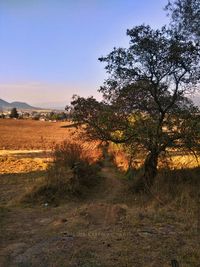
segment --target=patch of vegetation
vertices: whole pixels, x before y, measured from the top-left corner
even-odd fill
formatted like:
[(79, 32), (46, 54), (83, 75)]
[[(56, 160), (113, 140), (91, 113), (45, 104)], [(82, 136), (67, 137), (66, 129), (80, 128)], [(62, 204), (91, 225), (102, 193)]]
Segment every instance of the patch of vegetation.
[(18, 112), (16, 108), (12, 108), (10, 115), (10, 118), (16, 118), (16, 120), (19, 116)]
[(81, 250), (77, 253), (76, 258), (78, 258), (78, 263), (80, 267), (105, 267), (100, 263), (98, 261), (95, 253), (93, 252), (82, 250)]
[(0, 226), (2, 224), (3, 220), (6, 216), (6, 215), (9, 211), (9, 209), (8, 208), (4, 206), (0, 206)]
[(200, 168), (195, 168), (193, 169), (167, 170), (161, 170), (158, 175), (156, 180), (155, 189), (154, 191), (163, 199), (164, 203), (168, 203), (168, 205), (172, 204), (175, 205), (176, 209), (180, 209), (189, 212), (191, 217), (192, 214), (196, 216), (198, 212), (199, 206), (200, 197), (199, 192), (200, 182), (199, 178), (200, 172)]
[(99, 101), (92, 97), (85, 98), (74, 94), (71, 105), (66, 108), (72, 113), (72, 119), (75, 124), (83, 125), (90, 138), (122, 145), (129, 151), (131, 158), (143, 151), (143, 163), (144, 171), (137, 187), (147, 191), (153, 187), (158, 170), (159, 158), (170, 149), (183, 150), (194, 153), (199, 150), (200, 126), (200, 113), (199, 109), (188, 96), (195, 91), (199, 92), (200, 63), (199, 24), (199, 0), (170, 1), (166, 8), (171, 15), (171, 23), (158, 29), (152, 28), (148, 25), (139, 25), (127, 30), (127, 35), (130, 39), (128, 48), (115, 48), (107, 55), (98, 59), (106, 64), (105, 69), (108, 76), (99, 90), (102, 94), (103, 100)]
[(89, 190), (96, 185), (99, 181), (99, 167), (96, 163), (91, 163), (91, 159), (87, 155), (84, 150), (83, 146), (77, 143), (73, 143), (65, 141), (57, 146), (56, 144), (53, 154), (53, 162), (49, 165), (46, 176), (44, 180), (41, 184), (34, 187), (31, 192), (27, 194), (23, 197), (23, 201), (28, 202), (42, 202), (58, 204), (61, 200), (72, 198), (83, 198), (87, 196)]
[[(128, 174), (128, 181), (130, 190), (135, 198), (139, 200), (138, 204), (141, 208), (141, 206), (151, 207), (155, 208), (158, 212), (163, 210), (175, 211), (179, 212), (186, 221), (197, 228), (200, 221), (200, 193), (199, 195), (200, 182), (199, 178), (200, 174), (200, 167), (190, 169), (179, 169), (175, 170), (163, 169), (159, 170), (158, 175), (156, 176), (154, 189), (152, 187), (149, 194), (136, 192), (135, 185), (139, 179), (140, 175), (140, 170), (132, 170)], [(163, 216), (164, 221), (167, 222)]]

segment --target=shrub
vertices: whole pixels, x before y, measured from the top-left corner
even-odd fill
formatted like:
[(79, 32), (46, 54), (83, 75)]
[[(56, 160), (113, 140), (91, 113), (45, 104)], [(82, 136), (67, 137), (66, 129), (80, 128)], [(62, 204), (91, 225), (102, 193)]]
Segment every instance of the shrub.
[[(55, 178), (56, 173), (56, 180), (62, 180), (62, 174), (67, 171), (71, 173), (72, 179), (71, 177), (70, 183), (76, 185), (75, 187), (84, 186), (89, 187), (96, 183), (96, 179), (99, 169), (98, 165), (94, 163), (92, 158), (90, 158), (88, 151), (84, 149), (83, 145), (75, 142), (64, 141), (64, 142), (60, 144), (55, 146), (53, 153), (53, 163), (48, 172), (48, 176), (50, 180)], [(74, 189), (74, 186), (70, 185), (73, 187)]]
[(73, 169), (77, 163), (84, 160), (85, 161), (89, 160), (85, 158), (83, 154), (83, 146), (77, 143), (74, 143), (67, 141), (62, 142), (64, 143), (58, 144), (54, 147), (53, 156), (53, 164), (57, 166), (62, 166), (67, 168)]
[(72, 197), (83, 197), (87, 195), (89, 189), (96, 185), (99, 180), (99, 166), (91, 161), (89, 157), (81, 144), (66, 141), (55, 146), (53, 153), (53, 161), (49, 166), (47, 170), (47, 174), (43, 183), (34, 187), (30, 193), (26, 195), (23, 199), (27, 202), (44, 201), (48, 203), (59, 203), (63, 199), (68, 199)]

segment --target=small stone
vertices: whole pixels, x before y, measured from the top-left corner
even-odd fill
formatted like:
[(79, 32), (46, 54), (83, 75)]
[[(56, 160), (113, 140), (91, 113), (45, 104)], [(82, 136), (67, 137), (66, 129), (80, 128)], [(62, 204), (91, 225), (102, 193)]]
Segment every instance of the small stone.
[(62, 223), (66, 223), (67, 221), (67, 219), (66, 218), (62, 218), (61, 221)]

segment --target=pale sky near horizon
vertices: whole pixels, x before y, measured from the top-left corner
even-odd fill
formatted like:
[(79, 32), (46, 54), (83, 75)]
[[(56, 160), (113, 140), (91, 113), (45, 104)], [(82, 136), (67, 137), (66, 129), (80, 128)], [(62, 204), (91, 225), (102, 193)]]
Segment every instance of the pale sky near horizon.
[(157, 28), (167, 23), (168, 19), (164, 10), (167, 0), (71, 0), (0, 0), (0, 98), (9, 101), (24, 101), (34, 105), (52, 106), (53, 105), (62, 106), (70, 102), (72, 94), (78, 94), (84, 96), (88, 96), (93, 95), (98, 98), (97, 90), (106, 77), (106, 73), (104, 69), (104, 65), (98, 61), (98, 57), (105, 55), (112, 51), (114, 46), (120, 46), (124, 47), (128, 46), (129, 39), (126, 35), (126, 30), (143, 23), (148, 24), (155, 28)]

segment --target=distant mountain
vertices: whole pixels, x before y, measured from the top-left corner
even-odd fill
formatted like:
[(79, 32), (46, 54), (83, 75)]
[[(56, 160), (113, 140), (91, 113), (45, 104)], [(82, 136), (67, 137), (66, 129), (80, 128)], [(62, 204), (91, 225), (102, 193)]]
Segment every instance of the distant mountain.
[(3, 109), (8, 109), (12, 108), (11, 104), (6, 101), (5, 101), (1, 99), (0, 100), (0, 108)]
[(24, 102), (17, 102), (19, 101), (12, 102), (10, 103), (2, 99), (0, 99), (0, 109), (11, 109), (15, 107), (15, 108), (20, 109), (40, 109), (35, 107), (34, 107)]
[(10, 103), (13, 107), (15, 107), (19, 109), (37, 109), (37, 108), (30, 105), (24, 102), (20, 102), (17, 101)]

